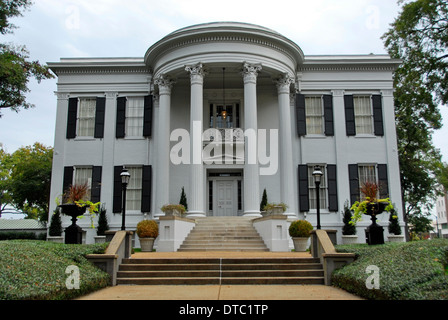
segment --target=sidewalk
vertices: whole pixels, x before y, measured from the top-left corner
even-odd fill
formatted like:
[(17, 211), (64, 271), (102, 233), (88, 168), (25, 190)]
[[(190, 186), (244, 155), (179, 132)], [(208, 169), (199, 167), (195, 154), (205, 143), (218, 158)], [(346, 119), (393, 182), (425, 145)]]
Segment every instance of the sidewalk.
[(183, 286), (170, 285), (158, 286), (137, 286), (117, 285), (119, 286), (109, 287), (79, 298), (78, 300), (362, 300), (362, 299), (343, 290), (334, 287), (321, 285), (221, 285)]
[[(109, 287), (79, 298), (79, 300), (362, 300), (362, 299), (343, 290), (334, 287), (322, 285), (159, 285), (151, 286), (143, 285), (139, 286), (117, 285), (119, 286)], [(310, 253), (286, 252), (211, 252), (163, 252), (137, 253), (133, 254), (131, 258), (181, 258), (248, 258), (275, 257), (311, 257)]]

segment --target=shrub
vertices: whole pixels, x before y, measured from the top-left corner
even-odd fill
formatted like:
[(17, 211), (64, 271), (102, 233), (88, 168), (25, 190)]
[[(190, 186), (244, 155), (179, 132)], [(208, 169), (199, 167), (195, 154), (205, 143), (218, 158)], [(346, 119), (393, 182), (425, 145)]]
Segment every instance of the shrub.
[(268, 203), (264, 206), (264, 210), (267, 211), (273, 209), (275, 207), (282, 207), (283, 212), (285, 212), (288, 207), (286, 204), (281, 202), (282, 203)]
[[(0, 300), (51, 300), (72, 299), (107, 286), (111, 282), (108, 274), (96, 267), (86, 259), (84, 255), (95, 253), (104, 253), (107, 244), (83, 245), (69, 245), (44, 241), (13, 240), (0, 242)], [(66, 281), (68, 276), (65, 272), (69, 265), (76, 265), (80, 271), (80, 289), (67, 290)]]
[[(429, 241), (419, 241), (403, 243), (389, 243), (382, 245), (369, 246), (365, 244), (336, 246), (337, 252), (351, 252), (356, 254), (356, 260), (352, 263), (334, 271), (332, 275), (332, 284), (362, 297), (370, 299), (409, 300), (448, 299), (448, 275), (446, 271), (448, 263), (448, 239), (434, 239)], [(380, 289), (367, 289), (366, 282), (368, 275), (365, 270), (370, 264), (379, 267)]]
[(109, 228), (106, 211), (106, 210), (103, 204), (99, 212), (98, 220), (97, 235), (100, 236), (104, 236), (106, 231), (110, 230), (109, 229)]
[(137, 231), (136, 229), (137, 235), (141, 238), (157, 238), (158, 234), (158, 227), (157, 223), (153, 220), (141, 220), (137, 225)]
[(268, 201), (266, 189), (264, 189), (261, 202), (260, 205), (260, 211), (264, 211), (265, 209), (265, 207), (268, 203)]
[(49, 236), (61, 236), (63, 230), (62, 226), (60, 209), (58, 206), (54, 211), (54, 212), (51, 218), (49, 229)]
[(310, 237), (313, 227), (308, 221), (304, 220), (297, 220), (292, 222), (289, 228), (289, 233), (291, 237)]
[(180, 199), (179, 204), (184, 206), (185, 210), (189, 211), (188, 210), (188, 206), (187, 199), (184, 189), (184, 187), (182, 187), (181, 195)]
[(166, 212), (168, 210), (172, 210), (174, 209), (179, 210), (182, 215), (186, 210), (185, 206), (181, 204), (167, 204), (169, 205), (165, 205), (160, 209), (164, 212)]
[(350, 209), (348, 201), (346, 201), (344, 205), (343, 220), (344, 225), (342, 229), (342, 234), (345, 235), (356, 235), (357, 231), (356, 230), (356, 226), (355, 224), (351, 224), (350, 221), (352, 220), (352, 216), (353, 214), (351, 210)]
[(390, 234), (399, 235), (402, 233), (399, 224), (398, 216), (396, 214), (395, 210), (392, 210), (390, 213), (389, 221), (388, 230)]

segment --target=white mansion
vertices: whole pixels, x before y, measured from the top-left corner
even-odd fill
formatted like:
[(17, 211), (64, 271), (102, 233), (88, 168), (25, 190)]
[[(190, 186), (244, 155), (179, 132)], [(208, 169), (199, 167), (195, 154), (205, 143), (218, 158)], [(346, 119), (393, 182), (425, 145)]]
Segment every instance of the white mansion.
[[(57, 106), (50, 215), (56, 207), (54, 201), (69, 184), (89, 181), (92, 201), (101, 201), (107, 208), (109, 224), (112, 230), (120, 230), (122, 193), (120, 175), (123, 165), (129, 170), (131, 177), (127, 192), (126, 211), (126, 227), (132, 230), (141, 219), (163, 217), (162, 205), (178, 203), (183, 186), (188, 200), (187, 217), (224, 216), (260, 216), (260, 202), (265, 188), (269, 202), (282, 202), (288, 205), (285, 214), (289, 221), (305, 218), (316, 226), (316, 189), (312, 173), (315, 165), (320, 165), (324, 174), (319, 192), (322, 229), (336, 229), (341, 237), (343, 203), (353, 203), (360, 196), (359, 186), (366, 180), (379, 182), (381, 196), (389, 197), (397, 208), (402, 208), (394, 110), (392, 74), (399, 62), (386, 55), (305, 55), (298, 45), (275, 31), (252, 24), (228, 22), (217, 22), (191, 26), (173, 32), (151, 46), (142, 58), (64, 58), (48, 65), (58, 77)], [(88, 218), (77, 222), (88, 233), (87, 242), (91, 242), (94, 234)], [(357, 225), (360, 242), (365, 242), (363, 229), (371, 223), (367, 217)], [(378, 216), (378, 223), (387, 227), (389, 213)]]

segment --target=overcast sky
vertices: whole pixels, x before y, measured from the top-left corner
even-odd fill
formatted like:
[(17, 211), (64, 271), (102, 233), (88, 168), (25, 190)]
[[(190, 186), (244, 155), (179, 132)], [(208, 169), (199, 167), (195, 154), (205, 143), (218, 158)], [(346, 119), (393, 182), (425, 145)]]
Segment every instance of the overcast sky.
[[(26, 46), (30, 53), (32, 60), (38, 60), (42, 63), (58, 61), (62, 57), (143, 57), (148, 48), (167, 34), (181, 28), (195, 24), (216, 21), (234, 21), (252, 23), (273, 29), (294, 41), (300, 46), (305, 54), (386, 54), (381, 37), (385, 33), (399, 12), (399, 8), (395, 0), (249, 0), (187, 0), (35, 0), (35, 4), (21, 17), (12, 21), (19, 27), (12, 35), (0, 36), (1, 42), (10, 42)], [(0, 142), (8, 152), (12, 153), (18, 148), (38, 142), (53, 147), (56, 109), (56, 78), (38, 84), (32, 81), (29, 86), (31, 91), (28, 95), (28, 101), (36, 105), (35, 109), (23, 110), (18, 113), (3, 109), (0, 121)], [(434, 142), (444, 155), (444, 161), (448, 161), (448, 125), (434, 136)], [(448, 116), (447, 107), (443, 107), (444, 123), (448, 124)]]

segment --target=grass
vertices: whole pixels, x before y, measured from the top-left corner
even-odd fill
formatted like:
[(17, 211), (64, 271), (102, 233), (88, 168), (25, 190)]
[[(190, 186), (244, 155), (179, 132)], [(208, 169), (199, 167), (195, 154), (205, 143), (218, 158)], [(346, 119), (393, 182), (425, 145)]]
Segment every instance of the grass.
[[(110, 280), (109, 275), (91, 264), (84, 256), (88, 254), (104, 252), (107, 244), (83, 245), (69, 245), (44, 241), (22, 240), (10, 240), (8, 241), (0, 241), (0, 300), (54, 300), (71, 299), (107, 286)], [(65, 272), (67, 267), (72, 265), (78, 266), (80, 273), (80, 289), (70, 289), (66, 288), (66, 280), (71, 275)]]
[[(357, 258), (353, 263), (335, 271), (332, 275), (332, 284), (362, 297), (369, 299), (402, 300), (448, 300), (448, 239), (434, 239), (433, 240), (417, 241), (402, 243), (389, 243), (382, 245), (368, 246), (367, 244), (341, 245), (336, 247), (338, 252), (350, 252), (355, 253)], [(366, 280), (372, 273), (367, 273), (366, 268), (371, 265), (377, 266), (379, 271), (379, 289), (367, 289)]]

